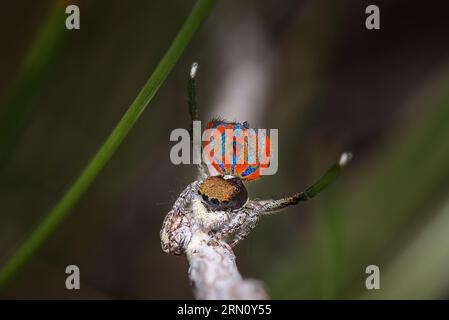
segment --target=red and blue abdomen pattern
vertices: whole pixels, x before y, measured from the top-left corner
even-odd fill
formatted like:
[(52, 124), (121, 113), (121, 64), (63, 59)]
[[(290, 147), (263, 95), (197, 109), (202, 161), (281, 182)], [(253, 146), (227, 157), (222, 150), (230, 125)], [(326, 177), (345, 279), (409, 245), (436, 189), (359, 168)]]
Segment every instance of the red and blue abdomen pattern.
[(230, 175), (238, 177), (243, 180), (254, 180), (259, 178), (261, 174), (261, 170), (269, 166), (270, 148), (270, 141), (266, 134), (250, 128), (247, 122), (242, 123), (219, 120), (212, 120), (206, 127), (204, 138), (204, 154), (211, 165), (222, 175)]

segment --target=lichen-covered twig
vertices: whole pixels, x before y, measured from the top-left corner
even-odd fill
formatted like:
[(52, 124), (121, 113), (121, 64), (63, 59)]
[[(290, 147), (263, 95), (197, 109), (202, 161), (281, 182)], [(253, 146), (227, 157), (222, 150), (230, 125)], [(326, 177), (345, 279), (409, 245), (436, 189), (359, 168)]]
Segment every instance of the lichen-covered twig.
[(194, 288), (196, 299), (267, 299), (268, 295), (265, 291), (261, 282), (250, 279), (243, 279), (237, 268), (235, 256), (232, 249), (226, 242), (212, 238), (200, 229), (198, 228), (193, 232), (191, 240), (187, 246), (186, 253), (190, 266), (189, 271), (189, 276)]

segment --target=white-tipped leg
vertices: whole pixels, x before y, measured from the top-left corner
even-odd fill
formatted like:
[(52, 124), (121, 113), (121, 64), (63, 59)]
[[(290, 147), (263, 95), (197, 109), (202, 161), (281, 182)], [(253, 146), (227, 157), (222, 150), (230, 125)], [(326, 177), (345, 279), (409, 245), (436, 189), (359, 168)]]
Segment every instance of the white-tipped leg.
[(264, 200), (250, 201), (247, 205), (254, 206), (253, 210), (260, 212), (260, 214), (267, 214), (282, 210), (286, 208), (297, 204), (301, 201), (305, 201), (311, 199), (321, 192), (338, 177), (343, 168), (352, 158), (352, 153), (348, 152), (344, 152), (340, 157), (339, 161), (330, 167), (323, 176), (305, 190), (292, 196), (287, 197), (275, 200)]
[(352, 153), (348, 152), (346, 152), (342, 154), (339, 161), (339, 165), (342, 167), (344, 167), (347, 163), (351, 161), (353, 156)]
[[(198, 63), (194, 62), (191, 66), (188, 82), (188, 102), (190, 118), (191, 123), (190, 126), (190, 134), (193, 139), (193, 122), (199, 119), (199, 115), (197, 103), (196, 98), (196, 87), (195, 80), (199, 67)], [(206, 169), (206, 167), (202, 162), (198, 164), (198, 170), (199, 176), (202, 180), (208, 176)], [(200, 143), (200, 150), (201, 148), (201, 141)]]
[(196, 77), (196, 74), (199, 67), (198, 63), (194, 62), (191, 67), (190, 74), (190, 78), (193, 79)]

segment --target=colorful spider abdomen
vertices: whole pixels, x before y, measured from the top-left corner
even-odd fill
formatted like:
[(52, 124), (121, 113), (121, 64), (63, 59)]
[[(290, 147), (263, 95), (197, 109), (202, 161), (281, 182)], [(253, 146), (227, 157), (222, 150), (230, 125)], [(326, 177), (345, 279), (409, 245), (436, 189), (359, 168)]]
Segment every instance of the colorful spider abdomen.
[(265, 132), (260, 132), (257, 130), (250, 128), (248, 123), (230, 122), (222, 120), (214, 119), (206, 127), (204, 148), (210, 164), (222, 175), (229, 175), (237, 177), (243, 180), (254, 180), (259, 178), (261, 174), (261, 170), (269, 166), (270, 148), (270, 141)]

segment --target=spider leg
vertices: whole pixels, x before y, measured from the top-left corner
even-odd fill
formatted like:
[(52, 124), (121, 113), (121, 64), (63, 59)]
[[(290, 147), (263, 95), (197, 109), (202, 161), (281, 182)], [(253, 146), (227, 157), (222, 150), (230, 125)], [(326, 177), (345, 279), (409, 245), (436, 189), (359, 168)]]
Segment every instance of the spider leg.
[(236, 246), (239, 242), (247, 237), (251, 231), (251, 230), (255, 228), (258, 222), (260, 216), (258, 212), (246, 209), (246, 215), (245, 213), (246, 218), (244, 222), (239, 228), (235, 234), (234, 232), (234, 236), (230, 243), (231, 248), (232, 247)]
[(352, 158), (352, 153), (343, 153), (338, 162), (334, 164), (314, 183), (305, 190), (291, 196), (275, 200), (255, 200), (250, 202), (249, 205), (253, 206), (255, 210), (262, 214), (269, 214), (297, 204), (301, 201), (306, 201), (313, 198), (322, 191), (338, 177), (343, 168)]
[(248, 215), (247, 214), (244, 209), (240, 209), (239, 211), (235, 212), (231, 212), (232, 217), (226, 226), (225, 226), (218, 231), (214, 234), (214, 238), (219, 239), (227, 238), (228, 237), (235, 233), (247, 220)]
[(191, 238), (191, 229), (190, 227), (192, 223), (191, 208), (190, 208), (192, 196), (198, 189), (200, 181), (196, 181), (192, 183), (183, 191), (175, 202), (170, 212), (165, 217), (160, 234), (162, 248), (164, 252), (178, 255), (184, 252)]
[[(197, 71), (199, 67), (195, 61), (191, 67), (188, 80), (188, 103), (190, 118), (190, 126), (189, 131), (192, 138), (192, 146), (193, 152), (197, 152), (198, 148), (194, 145), (193, 134), (193, 125), (194, 121), (199, 121), (199, 115), (196, 97), (196, 86), (195, 79)], [(196, 158), (200, 159), (200, 161), (198, 165), (198, 169), (200, 178), (204, 178), (207, 177), (206, 167), (204, 165), (201, 159), (201, 151), (200, 154), (195, 154)], [(201, 139), (199, 142), (199, 151), (201, 148)]]
[(196, 180), (187, 186), (181, 193), (178, 197), (173, 206), (172, 210), (180, 214), (181, 214), (185, 215), (190, 213), (190, 202), (191, 204), (193, 194), (195, 194), (198, 190), (201, 180)]
[(241, 240), (245, 239), (254, 227), (256, 226), (259, 219), (259, 214), (254, 206), (249, 205), (245, 206), (239, 210), (231, 213), (233, 217), (228, 224), (214, 234), (212, 238), (219, 240), (224, 240), (232, 247), (238, 244)]
[(197, 103), (196, 98), (196, 86), (195, 79), (197, 71), (199, 67), (197, 63), (195, 62), (194, 62), (191, 67), (188, 80), (188, 102), (189, 112), (191, 120), (192, 123), (194, 120), (199, 120), (199, 115)]

